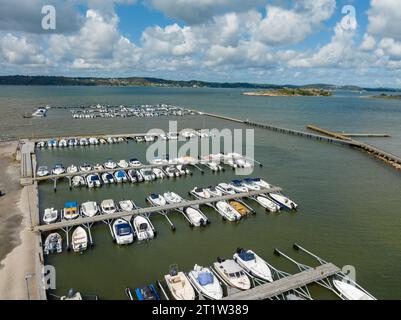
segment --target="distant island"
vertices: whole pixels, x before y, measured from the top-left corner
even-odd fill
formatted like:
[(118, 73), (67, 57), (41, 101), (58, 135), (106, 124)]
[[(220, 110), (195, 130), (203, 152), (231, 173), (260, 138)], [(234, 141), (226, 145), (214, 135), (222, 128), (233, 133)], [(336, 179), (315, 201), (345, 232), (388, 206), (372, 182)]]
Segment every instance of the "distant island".
[(369, 96), (366, 98), (380, 99), (397, 100), (401, 100), (401, 95), (396, 95), (380, 94), (382, 95)]
[(316, 88), (281, 88), (283, 89), (265, 90), (258, 91), (252, 92), (246, 92), (242, 93), (243, 95), (250, 96), (260, 96), (277, 97), (308, 96), (323, 96), (325, 97), (332, 96), (332, 92), (330, 91), (320, 89)]
[(168, 80), (159, 78), (145, 77), (102, 77), (75, 77), (53, 76), (46, 76), (36, 75), (32, 76), (22, 75), (9, 75), (5, 76), (0, 76), (0, 85), (44, 86), (105, 86), (128, 87), (155, 87), (178, 88), (238, 88), (256, 90), (284, 90), (299, 89), (307, 92), (299, 92), (300, 95), (308, 95), (311, 89), (329, 91), (341, 90), (359, 92), (363, 91), (396, 92), (396, 89), (386, 88), (366, 88), (350, 85), (338, 85), (315, 83), (317, 84), (297, 85), (286, 84), (284, 85), (269, 84), (238, 82), (213, 82), (194, 80), (185, 81), (181, 80)]

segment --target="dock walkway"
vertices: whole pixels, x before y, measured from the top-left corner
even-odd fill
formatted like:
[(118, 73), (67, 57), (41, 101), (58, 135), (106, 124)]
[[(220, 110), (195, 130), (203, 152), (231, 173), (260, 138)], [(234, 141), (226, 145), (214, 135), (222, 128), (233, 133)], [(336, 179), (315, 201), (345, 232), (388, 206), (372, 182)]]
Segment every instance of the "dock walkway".
[(297, 274), (288, 276), (280, 279), (273, 282), (260, 285), (246, 291), (237, 292), (222, 299), (224, 300), (266, 300), (278, 296), (287, 292), (327, 278), (341, 272), (341, 271), (338, 267), (331, 263), (327, 263), (312, 269), (301, 272)]

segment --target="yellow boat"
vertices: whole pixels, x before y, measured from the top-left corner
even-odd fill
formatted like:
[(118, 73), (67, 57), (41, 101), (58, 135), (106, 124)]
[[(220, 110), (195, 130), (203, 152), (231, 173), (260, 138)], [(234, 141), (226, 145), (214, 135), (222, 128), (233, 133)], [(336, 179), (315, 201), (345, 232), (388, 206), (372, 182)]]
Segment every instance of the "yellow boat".
[(246, 216), (250, 214), (250, 210), (242, 204), (236, 201), (230, 201), (229, 203), (242, 217)]

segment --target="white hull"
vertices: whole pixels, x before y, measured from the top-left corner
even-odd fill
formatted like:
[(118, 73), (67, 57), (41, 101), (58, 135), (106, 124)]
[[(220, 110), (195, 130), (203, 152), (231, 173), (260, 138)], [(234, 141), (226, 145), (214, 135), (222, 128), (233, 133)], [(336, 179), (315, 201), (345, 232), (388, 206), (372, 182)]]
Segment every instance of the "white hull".
[[(212, 300), (219, 300), (223, 298), (223, 290), (217, 278), (211, 271), (209, 268), (200, 267), (196, 265), (193, 270), (189, 272), (188, 277), (194, 287), (196, 287), (199, 292), (205, 297)], [(199, 280), (199, 275), (202, 273), (207, 273), (211, 275), (213, 282), (202, 286)]]
[(81, 227), (77, 227), (74, 231), (72, 235), (72, 248), (74, 252), (81, 252), (86, 250), (87, 249), (88, 241), (88, 236), (85, 230)]
[(195, 300), (195, 292), (188, 279), (183, 272), (179, 272), (177, 276), (166, 275), (165, 278), (166, 284), (175, 300), (181, 300), (188, 301), (191, 300)]
[(374, 300), (374, 299), (353, 285), (352, 284), (337, 280), (333, 280), (333, 283), (336, 288), (342, 296), (346, 298), (348, 300)]
[(280, 210), (280, 206), (275, 203), (271, 200), (266, 197), (262, 196), (257, 196), (255, 199), (261, 206), (273, 213), (277, 212)]
[(226, 202), (224, 201), (219, 201), (216, 205), (216, 207), (218, 211), (222, 217), (229, 221), (233, 222), (241, 219), (241, 215), (231, 206)]
[(155, 238), (155, 231), (153, 226), (149, 219), (146, 218), (142, 216), (136, 216), (133, 221), (133, 225), (138, 241), (142, 241)]
[(123, 219), (117, 219), (113, 224), (113, 230), (117, 244), (122, 245), (130, 244), (133, 243), (134, 239), (134, 235), (131, 227), (127, 221)]
[(258, 278), (269, 282), (273, 282), (273, 279), (271, 271), (266, 262), (252, 251), (247, 249), (247, 253), (254, 255), (254, 259), (247, 261), (242, 259), (240, 254), (236, 253), (234, 254), (233, 259), (245, 270), (250, 274), (253, 276)]

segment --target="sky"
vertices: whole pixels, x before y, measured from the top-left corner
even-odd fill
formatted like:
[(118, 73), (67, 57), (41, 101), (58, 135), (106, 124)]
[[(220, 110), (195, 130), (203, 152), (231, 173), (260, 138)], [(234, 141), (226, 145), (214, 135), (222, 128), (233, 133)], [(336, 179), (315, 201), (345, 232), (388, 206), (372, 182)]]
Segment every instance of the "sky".
[[(366, 87), (384, 87), (401, 88), (401, 0), (126, 0), (0, 0), (0, 75), (12, 75), (16, 74), (112, 77), (138, 76), (182, 80), (292, 84), (328, 83), (342, 85), (358, 85)], [(42, 7), (51, 4), (55, 10), (55, 16), (49, 16), (46, 10), (42, 13)]]

